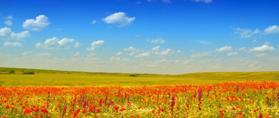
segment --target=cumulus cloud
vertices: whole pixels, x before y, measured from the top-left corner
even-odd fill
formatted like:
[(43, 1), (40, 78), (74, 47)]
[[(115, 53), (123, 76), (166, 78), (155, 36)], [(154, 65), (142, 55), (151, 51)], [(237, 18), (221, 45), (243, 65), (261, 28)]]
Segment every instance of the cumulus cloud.
[(8, 41), (4, 42), (3, 46), (8, 47), (21, 47), (22, 46), (21, 42), (11, 42)]
[(133, 17), (127, 16), (125, 12), (117, 12), (115, 13), (114, 13), (105, 17), (103, 20), (104, 22), (108, 24), (112, 24), (120, 26), (126, 26), (134, 22), (136, 18), (137, 17)]
[(169, 48), (165, 49), (161, 49), (161, 47), (160, 46), (156, 46), (150, 49), (146, 50), (144, 50), (138, 49), (132, 46), (129, 46), (131, 47), (125, 48), (124, 47), (123, 52), (119, 52), (114, 56), (118, 56), (122, 55), (126, 53), (128, 55), (132, 57), (140, 58), (144, 57), (157, 56), (169, 56), (173, 54), (174, 54), (178, 53), (177, 54), (181, 52), (180, 50), (174, 51), (174, 50)]
[(268, 27), (264, 30), (264, 32), (269, 34), (272, 33), (279, 33), (279, 26), (277, 25), (273, 25)]
[(245, 48), (234, 48), (231, 46), (226, 45), (222, 47), (216, 49), (215, 51), (220, 53), (225, 54), (228, 56), (235, 56), (244, 51), (245, 51)]
[(11, 32), (11, 34), (10, 35), (12, 40), (17, 40), (18, 41), (23, 39), (29, 36), (29, 31), (21, 31), (23, 32), (14, 33), (16, 32)]
[(5, 42), (4, 42), (3, 46), (8, 47), (21, 47), (22, 45), (21, 41), (25, 38), (29, 36), (29, 31), (25, 31), (17, 32), (17, 33), (12, 31), (11, 29), (7, 27), (2, 27), (4, 28), (0, 28), (0, 37), (4, 37), (5, 38)]
[(263, 45), (256, 47), (255, 47), (249, 50), (252, 52), (261, 53), (269, 52), (275, 50), (275, 48), (274, 47), (269, 45), (270, 44), (263, 44)]
[(12, 16), (8, 16), (4, 18), (4, 24), (8, 26), (12, 26), (13, 24), (13, 17)]
[(221, 47), (215, 50), (218, 52), (229, 52), (233, 51), (233, 47), (225, 45), (226, 46)]
[(88, 49), (88, 50), (93, 51), (94, 51), (98, 48), (104, 45), (105, 41), (103, 40), (96, 40), (98, 41), (93, 41)]
[(40, 15), (38, 16), (34, 19), (29, 19), (25, 20), (22, 26), (24, 29), (29, 29), (34, 31), (38, 31), (46, 27), (50, 24), (47, 16), (44, 15)]
[(70, 47), (79, 48), (75, 44), (80, 42), (76, 42), (75, 39), (71, 38), (69, 38), (65, 37), (60, 39), (56, 37), (52, 37), (52, 38), (47, 39), (43, 42), (42, 43), (40, 42), (35, 45), (38, 48), (44, 48), (48, 49), (55, 48), (72, 48)]
[(7, 27), (2, 27), (4, 28), (0, 28), (0, 37), (4, 37), (10, 35), (10, 33), (13, 31), (11, 29)]
[(233, 31), (241, 37), (239, 38), (250, 38), (256, 35), (258, 35), (262, 32), (258, 29), (251, 29), (237, 28), (232, 29), (235, 30)]
[(272, 34), (279, 33), (279, 26), (277, 25), (272, 25), (270, 26), (269, 26), (264, 29), (260, 29), (256, 28), (257, 29), (240, 28), (233, 28), (234, 33), (238, 34), (240, 37), (241, 38), (254, 38), (252, 37), (267, 35)]
[[(167, 56), (175, 53), (175, 51), (173, 51), (173, 50), (169, 48), (165, 49), (161, 49), (161, 47), (160, 46), (156, 46), (152, 48), (152, 53), (156, 55)], [(179, 52), (178, 50), (177, 52)]]
[(124, 53), (125, 52), (130, 56), (138, 58), (145, 57), (147, 57), (151, 55), (150, 52), (138, 49), (132, 46), (129, 47), (124, 49)]

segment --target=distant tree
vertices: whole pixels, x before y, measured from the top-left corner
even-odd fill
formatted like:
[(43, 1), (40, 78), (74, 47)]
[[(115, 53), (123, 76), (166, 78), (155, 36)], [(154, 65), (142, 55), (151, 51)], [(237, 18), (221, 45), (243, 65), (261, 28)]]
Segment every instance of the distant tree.
[(30, 75), (34, 75), (36, 73), (32, 71), (23, 71), (23, 74)]
[(14, 70), (8, 70), (8, 74), (15, 74), (16, 71)]
[(137, 74), (131, 74), (128, 76), (133, 77), (137, 77), (139, 75)]

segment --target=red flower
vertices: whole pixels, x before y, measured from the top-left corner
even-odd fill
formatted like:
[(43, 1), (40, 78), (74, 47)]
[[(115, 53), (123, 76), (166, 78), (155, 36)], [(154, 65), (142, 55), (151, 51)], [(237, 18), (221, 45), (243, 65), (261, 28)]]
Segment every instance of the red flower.
[(173, 112), (175, 103), (175, 98), (176, 97), (172, 96), (171, 105), (170, 106), (171, 112)]
[(4, 107), (7, 109), (11, 108), (10, 107), (8, 104)]
[(263, 118), (263, 116), (261, 112), (260, 113), (258, 117), (259, 118)]
[(48, 113), (48, 111), (44, 106), (42, 109), (41, 107), (41, 112), (46, 113)]
[(118, 111), (119, 110), (119, 106), (115, 105), (113, 107), (115, 111)]
[(86, 113), (87, 111), (88, 110), (84, 109), (83, 108), (82, 113)]
[(67, 110), (67, 108), (66, 104), (63, 108), (63, 109), (64, 114)]
[(25, 108), (24, 110), (24, 114), (27, 115), (31, 113), (32, 113), (32, 109), (30, 108)]
[(79, 113), (80, 113), (80, 109), (77, 109), (74, 113), (74, 118), (77, 118)]
[(88, 109), (89, 109), (89, 112), (93, 112), (95, 110), (95, 106), (94, 105), (90, 105)]
[(125, 106), (124, 108), (123, 106), (120, 110), (121, 112), (126, 110)]
[(38, 106), (34, 106), (33, 109), (34, 112), (38, 112), (39, 111), (39, 107)]
[(99, 113), (101, 112), (101, 109), (100, 108), (96, 108), (96, 112)]

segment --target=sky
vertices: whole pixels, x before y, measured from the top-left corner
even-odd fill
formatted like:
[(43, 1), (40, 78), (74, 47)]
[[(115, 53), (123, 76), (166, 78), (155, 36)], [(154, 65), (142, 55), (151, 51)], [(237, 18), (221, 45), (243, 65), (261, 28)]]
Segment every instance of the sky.
[(278, 71), (279, 69), (279, 0), (89, 0), (57, 0), (53, 1), (45, 0), (0, 0), (0, 67), (7, 67), (35, 68), (46, 69), (67, 70), (101, 72), (144, 73), (179, 74), (193, 72), (236, 71)]

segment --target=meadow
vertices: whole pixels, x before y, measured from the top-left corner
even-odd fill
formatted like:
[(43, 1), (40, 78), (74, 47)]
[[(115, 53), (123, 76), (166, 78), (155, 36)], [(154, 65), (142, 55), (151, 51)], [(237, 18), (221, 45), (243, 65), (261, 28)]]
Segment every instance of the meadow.
[(267, 118), (275, 118), (279, 117), (279, 72), (222, 72), (196, 73), (177, 75), (136, 74), (102, 73), (76, 72), (29, 69), (7, 68), (0, 68), (0, 116), (3, 118), (50, 118), (54, 117), (61, 118), (86, 118), (90, 117), (97, 118), (141, 118), (186, 118)]
[(279, 81), (279, 72), (214, 72), (194, 73), (174, 75), (145, 74), (117, 73), (99, 73), (85, 72), (65, 71), (47, 70), (31, 69), (9, 68), (0, 68), (0, 86), (136, 86), (159, 85), (166, 85), (189, 84), (201, 84), (218, 83), (234, 81), (239, 81), (237, 82), (246, 81)]

